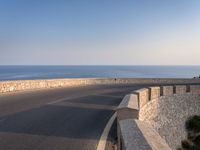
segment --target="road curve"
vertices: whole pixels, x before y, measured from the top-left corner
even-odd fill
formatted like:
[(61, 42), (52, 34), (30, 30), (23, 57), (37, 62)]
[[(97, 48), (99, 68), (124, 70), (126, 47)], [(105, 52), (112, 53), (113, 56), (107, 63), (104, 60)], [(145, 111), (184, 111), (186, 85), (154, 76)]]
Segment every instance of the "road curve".
[[(143, 87), (135, 85), (124, 86), (126, 85), (104, 86), (88, 86), (76, 88), (64, 88), (50, 89), (31, 91), (13, 93), (0, 95), (0, 150), (95, 150), (96, 148), (102, 133), (107, 123), (113, 114), (116, 107), (121, 101), (124, 95), (134, 90)], [(106, 149), (109, 149), (108, 145)]]

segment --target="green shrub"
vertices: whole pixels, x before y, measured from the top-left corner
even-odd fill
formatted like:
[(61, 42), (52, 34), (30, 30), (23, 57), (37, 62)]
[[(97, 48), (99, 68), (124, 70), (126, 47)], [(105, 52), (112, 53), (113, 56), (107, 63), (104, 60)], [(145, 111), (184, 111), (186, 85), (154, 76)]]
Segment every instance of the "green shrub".
[(177, 149), (179, 150), (200, 150), (200, 147), (198, 145), (194, 145), (190, 140), (184, 140), (180, 143), (182, 143), (182, 148)]
[(194, 138), (193, 142), (195, 145), (200, 146), (200, 135), (198, 135)]
[(196, 116), (196, 115), (192, 117), (191, 117), (187, 120), (185, 125), (186, 127), (187, 133), (188, 131), (187, 135), (187, 139), (182, 141), (181, 144), (182, 147), (181, 147), (176, 150), (200, 150), (200, 116)]
[(200, 147), (199, 147), (195, 145), (191, 146), (188, 150), (200, 150)]
[(197, 115), (194, 116), (190, 118), (186, 121), (186, 128), (188, 131), (199, 132), (200, 132), (200, 116), (195, 116)]

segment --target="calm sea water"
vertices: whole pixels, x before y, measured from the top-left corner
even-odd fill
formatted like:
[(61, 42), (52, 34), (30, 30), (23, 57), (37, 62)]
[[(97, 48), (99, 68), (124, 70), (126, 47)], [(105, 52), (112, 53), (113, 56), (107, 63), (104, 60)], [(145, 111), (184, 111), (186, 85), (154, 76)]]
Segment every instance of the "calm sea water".
[(133, 77), (138, 78), (152, 78), (156, 77), (163, 78), (191, 78), (200, 74), (200, 66), (0, 66), (0, 80), (14, 80), (37, 79), (41, 79), (64, 78), (85, 78), (116, 77), (125, 77), (129, 78)]

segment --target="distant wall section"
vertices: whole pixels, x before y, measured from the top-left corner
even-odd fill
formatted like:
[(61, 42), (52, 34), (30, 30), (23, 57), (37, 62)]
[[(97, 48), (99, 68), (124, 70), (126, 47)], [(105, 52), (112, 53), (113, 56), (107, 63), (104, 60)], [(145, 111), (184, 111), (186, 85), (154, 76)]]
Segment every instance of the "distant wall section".
[(0, 93), (5, 93), (10, 92), (27, 90), (38, 89), (50, 88), (65, 87), (85, 86), (88, 85), (102, 85), (121, 84), (179, 84), (196, 83), (200, 83), (200, 80), (198, 79), (178, 79), (150, 78), (78, 78), (76, 79), (61, 79), (41, 80), (28, 80), (8, 81), (1, 81), (0, 84)]

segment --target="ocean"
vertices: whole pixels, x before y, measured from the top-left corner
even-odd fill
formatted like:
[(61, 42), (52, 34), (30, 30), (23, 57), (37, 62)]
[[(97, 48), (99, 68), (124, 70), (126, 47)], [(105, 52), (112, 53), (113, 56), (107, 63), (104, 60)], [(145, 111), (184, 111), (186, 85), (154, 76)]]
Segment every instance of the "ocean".
[(199, 76), (200, 74), (200, 66), (0, 66), (0, 79), (1, 81), (8, 80), (19, 80), (38, 79), (42, 79), (65, 78), (112, 78), (110, 77), (117, 78), (192, 78), (195, 76)]

